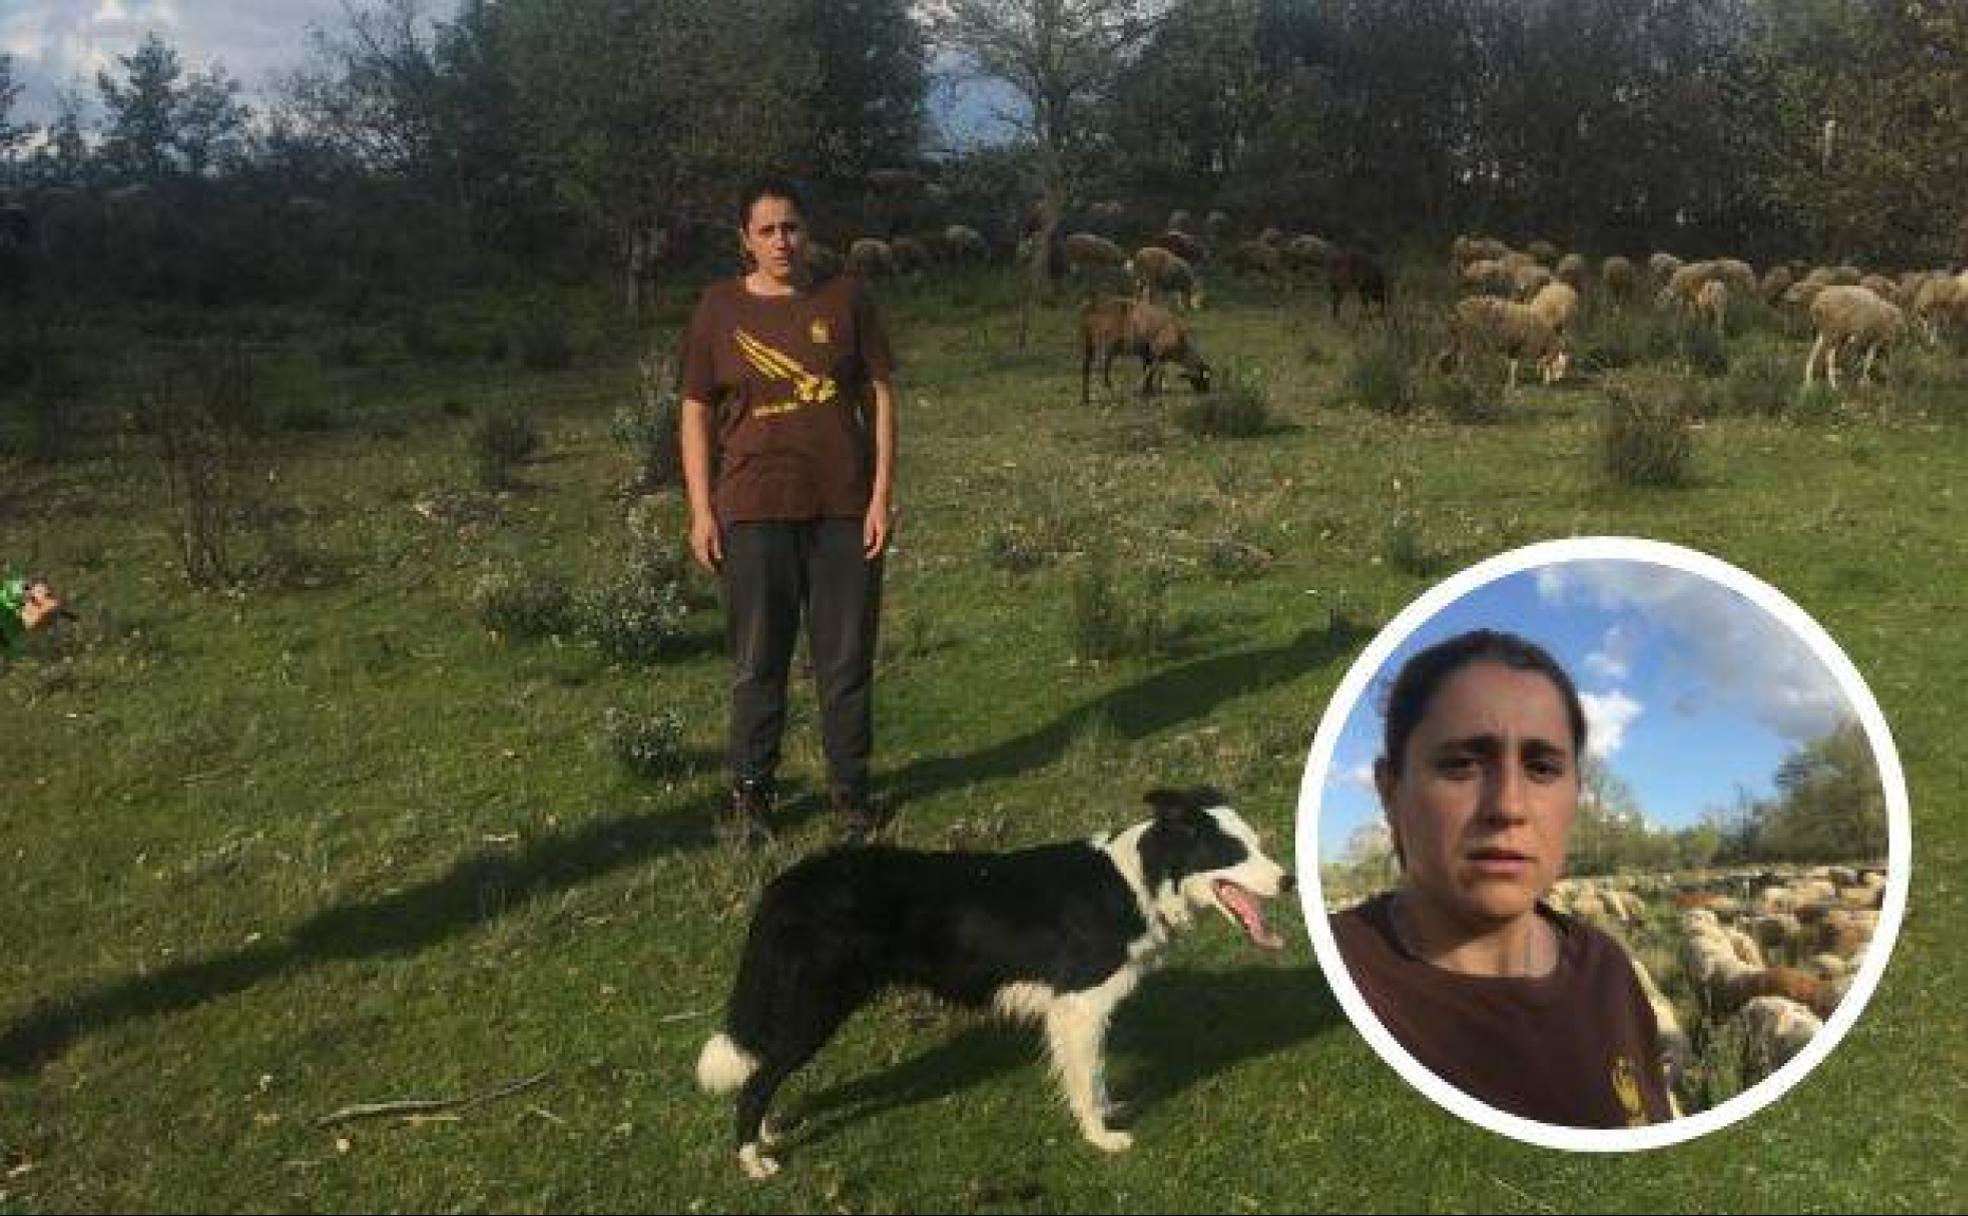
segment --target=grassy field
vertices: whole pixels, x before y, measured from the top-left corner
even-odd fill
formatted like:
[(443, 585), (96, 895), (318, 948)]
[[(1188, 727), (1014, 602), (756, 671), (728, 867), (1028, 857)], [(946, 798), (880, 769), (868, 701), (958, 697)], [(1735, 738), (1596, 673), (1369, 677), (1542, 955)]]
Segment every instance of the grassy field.
[[(611, 438), (611, 413), (635, 397), (634, 353), (587, 294), (457, 303), (347, 318), (301, 312), (206, 319), (247, 341), (267, 430), (248, 455), (255, 511), (234, 545), (244, 581), (221, 592), (186, 585), (153, 439), (125, 422), (195, 334), (173, 314), (101, 315), (64, 333), (71, 426), (59, 461), (32, 461), (38, 388), (17, 383), (1, 401), (0, 559), (51, 573), (81, 614), (0, 676), (8, 794), (0, 818), (0, 1210), (1647, 1210), (1959, 1210), (1968, 1191), (1968, 913), (1962, 883), (1968, 767), (1948, 746), (1968, 710), (1960, 600), (1968, 581), (1968, 360), (1925, 353), (1899, 361), (1899, 382), (1800, 412), (1719, 412), (1698, 424), (1688, 485), (1647, 489), (1610, 485), (1597, 457), (1605, 381), (1520, 390), (1493, 423), (1360, 407), (1351, 352), (1375, 335), (1325, 319), (1322, 296), (1228, 288), (1195, 321), (1207, 351), (1270, 402), (1271, 425), (1250, 439), (1196, 438), (1171, 420), (1187, 394), (1080, 404), (1070, 302), (1038, 311), (1026, 352), (1003, 284), (894, 290), (886, 306), (903, 360), (903, 459), (878, 688), (878, 777), (906, 844), (1009, 847), (1125, 825), (1152, 784), (1218, 782), (1285, 857), (1304, 756), (1325, 701), (1374, 630), (1438, 577), (1535, 539), (1608, 532), (1700, 547), (1780, 587), (1825, 625), (1868, 679), (1894, 729), (1911, 788), (1915, 850), (1910, 912), (1883, 985), (1841, 1049), (1777, 1106), (1700, 1142), (1627, 1158), (1587, 1158), (1515, 1144), (1442, 1113), (1381, 1064), (1346, 1022), (1317, 969), (1296, 908), (1281, 909), (1293, 948), (1263, 957), (1204, 923), (1122, 1010), (1113, 1038), (1112, 1087), (1135, 1111), (1136, 1149), (1113, 1159), (1084, 1146), (1053, 1094), (1033, 1035), (898, 997), (855, 1019), (781, 1099), (800, 1118), (778, 1181), (748, 1184), (731, 1159), (729, 1101), (696, 1093), (689, 1071), (726, 995), (751, 898), (767, 875), (828, 840), (810, 694), (796, 696), (787, 749), (791, 826), (773, 849), (738, 853), (716, 835), (724, 673), (715, 607), (698, 600), (675, 654), (655, 666), (614, 662), (586, 640), (495, 636), (472, 599), (488, 569), (522, 569), (596, 586), (631, 550), (628, 453)], [(509, 491), (479, 490), (469, 435), (505, 407), (528, 412), (544, 439)], [(609, 710), (682, 719), (682, 765), (659, 778), (627, 772), (604, 745)], [(1076, 621), (1099, 552), (1140, 653), (1088, 660)], [(525, 1090), (425, 1116), (318, 1122), (352, 1103), (465, 1097), (538, 1076)], [(1730, 351), (1800, 369), (1803, 342), (1756, 329)], [(545, 318), (562, 318), (568, 358), (521, 358)], [(672, 537), (683, 527), (673, 490), (651, 508)]]

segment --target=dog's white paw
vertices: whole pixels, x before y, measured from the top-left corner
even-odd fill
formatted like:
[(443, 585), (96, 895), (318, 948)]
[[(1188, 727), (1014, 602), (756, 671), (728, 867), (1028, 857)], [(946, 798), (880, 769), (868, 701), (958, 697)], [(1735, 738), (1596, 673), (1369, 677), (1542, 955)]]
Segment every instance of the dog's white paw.
[(782, 1134), (782, 1130), (772, 1118), (766, 1118), (761, 1121), (758, 1134), (759, 1138), (758, 1143), (763, 1146), (769, 1147), (778, 1143)]
[(1133, 1145), (1133, 1136), (1127, 1132), (1103, 1129), (1089, 1130), (1085, 1133), (1088, 1141), (1104, 1152), (1115, 1153), (1127, 1151)]
[(748, 1143), (739, 1150), (738, 1157), (741, 1168), (748, 1177), (755, 1181), (762, 1181), (770, 1178), (781, 1170), (777, 1160), (764, 1152), (757, 1143)]

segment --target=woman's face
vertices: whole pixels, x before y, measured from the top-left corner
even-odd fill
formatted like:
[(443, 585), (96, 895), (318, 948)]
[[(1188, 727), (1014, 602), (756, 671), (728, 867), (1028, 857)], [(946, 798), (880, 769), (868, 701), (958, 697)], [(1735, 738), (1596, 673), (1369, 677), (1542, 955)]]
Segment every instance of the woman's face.
[(1562, 692), (1545, 675), (1479, 660), (1457, 670), (1439, 686), (1406, 742), (1398, 777), (1384, 758), (1376, 768), (1376, 785), (1402, 855), (1406, 882), (1443, 910), (1477, 927), (1525, 916), (1563, 869), (1568, 831), (1576, 809), (1580, 781), (1570, 722)]
[(792, 200), (766, 195), (753, 202), (741, 240), (753, 266), (775, 282), (792, 283), (804, 266), (807, 238), (803, 221)]

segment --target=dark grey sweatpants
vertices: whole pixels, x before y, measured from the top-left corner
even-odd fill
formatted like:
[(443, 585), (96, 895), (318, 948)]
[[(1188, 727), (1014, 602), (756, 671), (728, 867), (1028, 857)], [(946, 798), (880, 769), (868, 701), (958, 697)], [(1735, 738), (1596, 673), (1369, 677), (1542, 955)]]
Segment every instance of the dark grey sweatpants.
[(772, 780), (779, 761), (785, 716), (787, 679), (797, 631), (804, 615), (817, 687), (823, 744), (831, 789), (858, 802), (866, 797), (872, 737), (872, 680), (883, 563), (863, 557), (862, 520), (840, 518), (810, 521), (737, 523), (725, 528), (722, 575), (732, 672), (729, 756), (733, 780)]

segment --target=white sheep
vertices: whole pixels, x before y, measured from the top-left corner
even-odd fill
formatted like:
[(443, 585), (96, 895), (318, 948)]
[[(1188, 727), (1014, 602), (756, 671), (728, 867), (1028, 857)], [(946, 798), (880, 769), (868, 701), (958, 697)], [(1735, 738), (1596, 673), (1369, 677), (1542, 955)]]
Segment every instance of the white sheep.
[(1451, 320), (1451, 346), (1437, 359), (1440, 367), (1459, 366), (1476, 350), (1490, 350), (1504, 354), (1508, 361), (1507, 392), (1514, 390), (1519, 360), (1526, 358), (1535, 360), (1547, 385), (1562, 377), (1569, 359), (1557, 330), (1532, 306), (1491, 296), (1471, 296), (1458, 302)]
[(1804, 384), (1811, 385), (1821, 353), (1831, 388), (1838, 389), (1838, 352), (1848, 346), (1862, 346), (1866, 352), (1859, 383), (1867, 384), (1875, 359), (1905, 334), (1906, 322), (1902, 310), (1862, 286), (1829, 286), (1818, 292), (1809, 309), (1816, 337), (1806, 363)]
[(1548, 322), (1561, 339), (1566, 336), (1579, 308), (1579, 293), (1573, 286), (1566, 282), (1556, 281), (1544, 284), (1529, 300), (1529, 306)]
[(1723, 279), (1713, 278), (1703, 284), (1697, 293), (1695, 301), (1695, 311), (1698, 317), (1712, 322), (1718, 338), (1725, 337), (1725, 325), (1729, 303), (1729, 287)]
[(1203, 306), (1204, 294), (1198, 277), (1188, 261), (1158, 245), (1149, 245), (1137, 250), (1133, 258), (1125, 263), (1122, 269), (1134, 279), (1137, 297), (1148, 299), (1158, 290), (1169, 293), (1182, 308), (1199, 309)]
[(1740, 1014), (1747, 1031), (1753, 1071), (1759, 1076), (1775, 1070), (1803, 1050), (1823, 1028), (1818, 1017), (1802, 1004), (1779, 996), (1762, 996), (1745, 1003)]
[(1086, 267), (1123, 267), (1127, 260), (1124, 250), (1110, 239), (1088, 232), (1075, 232), (1066, 236), (1062, 243), (1066, 260), (1069, 267), (1076, 270)]

